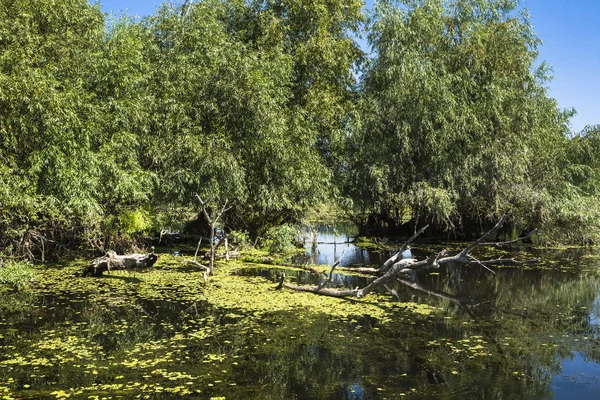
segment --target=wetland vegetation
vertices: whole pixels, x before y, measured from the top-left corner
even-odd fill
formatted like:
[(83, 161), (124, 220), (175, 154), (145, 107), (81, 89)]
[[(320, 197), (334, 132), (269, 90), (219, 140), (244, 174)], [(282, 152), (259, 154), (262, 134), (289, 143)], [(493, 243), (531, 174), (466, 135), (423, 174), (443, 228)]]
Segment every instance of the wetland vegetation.
[[(398, 284), (395, 288), (398, 298), (382, 292), (360, 299), (336, 299), (307, 293), (276, 290), (279, 273), (284, 271), (293, 283), (312, 284), (310, 273), (287, 262), (279, 266), (239, 260), (217, 261), (215, 274), (207, 285), (201, 271), (182, 262), (182, 256), (191, 256), (195, 250), (192, 245), (174, 256), (172, 249), (158, 248), (159, 259), (151, 271), (114, 271), (99, 278), (82, 277), (81, 272), (90, 260), (79, 260), (34, 267), (28, 286), (2, 292), (0, 334), (0, 393), (7, 398), (179, 398), (186, 395), (204, 398), (316, 398), (327, 399), (416, 398), (548, 398), (571, 398), (573, 392), (591, 396), (600, 386), (594, 374), (600, 364), (600, 299), (600, 258), (593, 250), (542, 251), (543, 262), (532, 266), (495, 269), (495, 275), (481, 268), (450, 264), (419, 274), (418, 281), (434, 289), (461, 296), (475, 304), (475, 319), (464, 312), (457, 304)], [(374, 278), (350, 273), (332, 281), (332, 286), (350, 288), (363, 285)], [(430, 252), (429, 246), (412, 248), (417, 257)], [(247, 260), (260, 259), (262, 253), (248, 249)], [(356, 264), (358, 259), (348, 259), (347, 264)]]
[[(380, 1), (367, 13), (361, 0), (202, 0), (165, 3), (148, 17), (108, 16), (86, 0), (0, 0), (0, 396), (4, 398), (306, 398), (327, 399), (418, 398), (584, 398), (600, 391), (599, 260), (595, 247), (600, 241), (600, 127), (595, 125), (573, 133), (568, 122), (575, 110), (561, 110), (547, 90), (550, 68), (537, 58), (539, 41), (526, 10), (514, 0), (456, 0)], [(426, 224), (430, 226), (409, 251), (419, 260), (428, 260), (426, 269), (411, 268), (363, 298), (355, 295), (376, 278), (363, 272), (382, 266), (406, 239)], [(491, 239), (526, 237), (527, 241), (506, 247), (467, 247), (500, 219), (505, 227)], [(342, 289), (354, 295), (342, 300), (287, 288), (323, 285), (333, 293)], [(534, 263), (486, 268), (485, 259), (541, 259)], [(357, 42), (361, 35), (369, 41), (368, 53)], [(552, 251), (549, 246), (587, 246)], [(335, 223), (327, 233), (318, 226)]]

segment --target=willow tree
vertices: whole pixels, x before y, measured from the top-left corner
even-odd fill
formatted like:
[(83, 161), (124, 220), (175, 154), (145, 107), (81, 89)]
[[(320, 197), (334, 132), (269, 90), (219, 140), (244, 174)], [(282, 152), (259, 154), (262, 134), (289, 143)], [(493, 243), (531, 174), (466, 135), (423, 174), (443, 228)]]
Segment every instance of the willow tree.
[[(88, 236), (96, 247), (107, 245), (99, 240), (150, 225), (150, 213), (173, 207), (181, 209), (194, 205), (195, 194), (228, 202), (236, 208), (231, 214), (242, 217), (234, 223), (255, 225), (292, 219), (329, 194), (335, 146), (351, 112), (354, 78), (350, 70), (361, 55), (352, 37), (361, 19), (360, 2), (354, 0), (324, 1), (258, 2), (210, 0), (187, 2), (180, 6), (164, 5), (156, 14), (140, 21), (125, 17), (107, 21), (99, 6), (83, 0), (58, 0), (50, 3), (38, 0), (0, 1), (0, 108), (0, 184), (1, 251), (26, 253), (29, 257), (45, 252), (45, 245), (78, 242)], [(57, 237), (68, 231), (70, 238)]]
[(516, 1), (496, 0), (421, 0), (377, 3), (369, 29), (369, 39), (374, 56), (363, 77), (362, 120), (351, 140), (347, 192), (365, 223), (370, 215), (372, 222), (384, 221), (397, 226), (403, 215), (415, 226), (426, 221), (443, 228), (464, 228), (488, 224), (504, 212), (508, 212), (523, 225), (539, 223), (539, 204), (540, 192), (545, 201), (552, 201), (552, 190), (556, 182), (562, 182), (559, 151), (555, 147), (566, 143), (568, 113), (562, 113), (546, 91), (547, 66), (536, 64), (539, 40), (535, 35), (526, 12), (518, 9)]
[(117, 20), (108, 24), (98, 5), (92, 6), (86, 1), (61, 0), (52, 2), (34, 0), (0, 1), (0, 50), (3, 56), (0, 66), (0, 131), (0, 178), (3, 188), (0, 199), (2, 233), (0, 251), (12, 252), (30, 257), (39, 257), (68, 244), (77, 245), (89, 238), (98, 247), (105, 232), (123, 229), (123, 216), (128, 212), (145, 206), (152, 190), (152, 171), (144, 170), (140, 164), (140, 137), (148, 130), (147, 117), (149, 65), (141, 49), (147, 48), (149, 36), (140, 25), (126, 19)]
[(364, 20), (362, 0), (322, 0), (300, 1), (255, 0), (252, 8), (260, 10), (257, 14), (262, 18), (269, 16), (275, 20), (280, 31), (279, 43), (284, 52), (292, 58), (291, 87), (292, 95), (289, 104), (293, 112), (301, 113), (304, 127), (312, 137), (317, 139), (315, 144), (328, 167), (335, 168), (342, 162), (340, 150), (355, 114), (357, 92), (355, 72), (362, 65), (364, 56), (356, 40), (360, 35)]
[(50, 246), (55, 248), (63, 233), (70, 231), (72, 219), (83, 219), (99, 210), (94, 194), (99, 184), (96, 161), (90, 146), (95, 132), (88, 116), (90, 109), (90, 97), (84, 85), (85, 71), (98, 60), (103, 38), (104, 18), (98, 7), (91, 6), (87, 1), (58, 1), (50, 3), (45, 1), (3, 0), (0, 4), (0, 107), (0, 208), (0, 250), (28, 256), (44, 255)]
[[(217, 197), (229, 200), (235, 209), (227, 217), (242, 216), (245, 224), (252, 226), (294, 218), (327, 195), (332, 172), (327, 168), (330, 154), (322, 144), (340, 132), (341, 117), (347, 113), (352, 75), (349, 69), (360, 53), (346, 30), (360, 18), (359, 2), (350, 2), (352, 14), (344, 15), (347, 2), (316, 2), (308, 5), (309, 13), (300, 2), (274, 3), (223, 2), (207, 0), (187, 3), (182, 8), (165, 6), (145, 22), (155, 37), (148, 56), (156, 66), (152, 77), (154, 98), (150, 132), (145, 138), (149, 156), (146, 164), (159, 175), (159, 187), (156, 198), (159, 202), (184, 204), (193, 201), (197, 192), (202, 198)], [(239, 219), (231, 223), (241, 224)]]

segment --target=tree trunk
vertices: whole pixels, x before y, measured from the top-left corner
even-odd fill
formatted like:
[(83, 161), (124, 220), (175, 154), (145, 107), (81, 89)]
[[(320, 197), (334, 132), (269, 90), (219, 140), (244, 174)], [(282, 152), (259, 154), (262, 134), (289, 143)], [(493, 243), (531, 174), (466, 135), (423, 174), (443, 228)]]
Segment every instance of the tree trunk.
[(209, 266), (210, 270), (210, 273), (213, 273), (214, 269), (215, 253), (216, 247), (214, 241), (215, 228), (215, 224), (216, 220), (211, 224), (210, 243), (210, 247), (211, 245), (210, 252), (210, 262)]
[(115, 251), (109, 250), (105, 256), (97, 258), (88, 266), (84, 269), (83, 276), (89, 276), (100, 277), (105, 271), (110, 274), (110, 270), (140, 269), (144, 269), (152, 267), (159, 257), (152, 251), (151, 253), (143, 254), (139, 254), (117, 255)]
[[(340, 261), (336, 261), (327, 280), (323, 280), (319, 286), (298, 286), (284, 283), (285, 275), (282, 276), (278, 289), (285, 288), (297, 291), (311, 292), (316, 294), (337, 297), (362, 297), (368, 295), (379, 287), (386, 287), (390, 281), (395, 280), (415, 289), (440, 297), (449, 299), (453, 296), (426, 288), (413, 282), (411, 278), (416, 272), (432, 268), (436, 268), (445, 263), (457, 263), (480, 266), (494, 273), (488, 266), (493, 265), (518, 265), (539, 262), (539, 258), (521, 261), (513, 259), (476, 260), (470, 253), (474, 248), (484, 245), (502, 245), (522, 240), (528, 238), (534, 231), (525, 236), (514, 241), (498, 243), (487, 243), (483, 241), (494, 235), (502, 227), (506, 220), (504, 215), (499, 222), (488, 232), (454, 256), (449, 256), (445, 250), (432, 254), (429, 258), (419, 261), (415, 259), (402, 259), (401, 255), (408, 245), (418, 237), (427, 227), (426, 226), (415, 233), (399, 250), (396, 254), (391, 257), (378, 269), (366, 268), (339, 268), (343, 270), (357, 271), (364, 273), (370, 273), (380, 276), (363, 288), (349, 289), (335, 289), (326, 287), (329, 282), (335, 268)], [(464, 306), (464, 302), (459, 299), (452, 299)]]

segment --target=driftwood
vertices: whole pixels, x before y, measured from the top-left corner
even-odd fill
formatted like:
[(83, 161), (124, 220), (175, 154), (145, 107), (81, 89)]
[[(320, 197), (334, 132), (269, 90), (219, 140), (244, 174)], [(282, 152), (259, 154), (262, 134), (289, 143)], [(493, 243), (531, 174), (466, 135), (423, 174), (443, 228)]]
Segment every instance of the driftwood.
[[(517, 265), (540, 262), (539, 259), (520, 260), (510, 259), (477, 260), (470, 254), (476, 247), (491, 244), (484, 241), (501, 229), (506, 220), (506, 214), (492, 229), (455, 255), (449, 255), (446, 250), (433, 254), (425, 260), (407, 259), (402, 259), (402, 253), (407, 247), (412, 242), (428, 227), (426, 226), (417, 232), (405, 243), (401, 246), (400, 250), (378, 268), (355, 268), (341, 267), (337, 269), (376, 275), (380, 276), (363, 288), (347, 289), (336, 289), (326, 287), (330, 280), (333, 272), (340, 260), (335, 263), (328, 278), (323, 280), (318, 286), (308, 285), (299, 286), (285, 283), (285, 275), (281, 275), (281, 280), (277, 288), (285, 288), (297, 291), (311, 292), (316, 294), (337, 297), (362, 297), (367, 295), (382, 286), (389, 289), (388, 284), (392, 281), (396, 281), (418, 290), (454, 301), (464, 305), (463, 301), (445, 293), (429, 289), (415, 283), (412, 278), (416, 272), (433, 268), (437, 268), (441, 265), (448, 263), (457, 263), (480, 266), (494, 273), (488, 266), (495, 265)], [(525, 239), (531, 235), (519, 239)]]
[(140, 269), (150, 268), (154, 265), (158, 258), (153, 249), (152, 252), (145, 254), (138, 254), (118, 255), (112, 250), (108, 251), (105, 256), (94, 259), (90, 265), (86, 267), (83, 273), (84, 276), (90, 276), (99, 277), (105, 272), (110, 273), (111, 270)]

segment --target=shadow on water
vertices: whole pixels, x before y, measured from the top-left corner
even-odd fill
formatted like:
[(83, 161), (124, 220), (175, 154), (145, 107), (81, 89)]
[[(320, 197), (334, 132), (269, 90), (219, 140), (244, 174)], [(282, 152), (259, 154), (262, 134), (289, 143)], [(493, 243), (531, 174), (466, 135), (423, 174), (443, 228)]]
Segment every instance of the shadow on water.
[[(597, 254), (573, 251), (542, 254), (545, 263), (534, 268), (500, 268), (493, 274), (483, 268), (449, 264), (414, 276), (418, 283), (466, 300), (479, 318), (474, 321), (454, 303), (395, 283), (400, 302), (387, 295), (370, 298), (390, 312), (385, 318), (358, 312), (337, 316), (311, 311), (310, 304), (291, 312), (255, 312), (210, 305), (199, 296), (195, 300), (183, 299), (185, 286), (174, 280), (139, 282), (142, 278), (113, 276), (97, 280), (76, 280), (74, 284), (90, 284), (86, 290), (68, 291), (50, 285), (41, 293), (4, 293), (0, 306), (0, 394), (11, 393), (13, 398), (61, 398), (61, 389), (73, 398), (104, 397), (196, 398), (293, 399), (461, 398), (476, 399), (596, 398), (600, 389), (600, 264)], [(319, 278), (303, 270), (251, 267), (235, 271), (240, 280), (275, 282), (281, 270), (297, 284), (317, 284)], [(373, 278), (336, 273), (332, 286), (349, 288), (365, 286)], [(334, 308), (365, 300), (336, 300)], [(419, 257), (428, 252), (416, 248)]]

